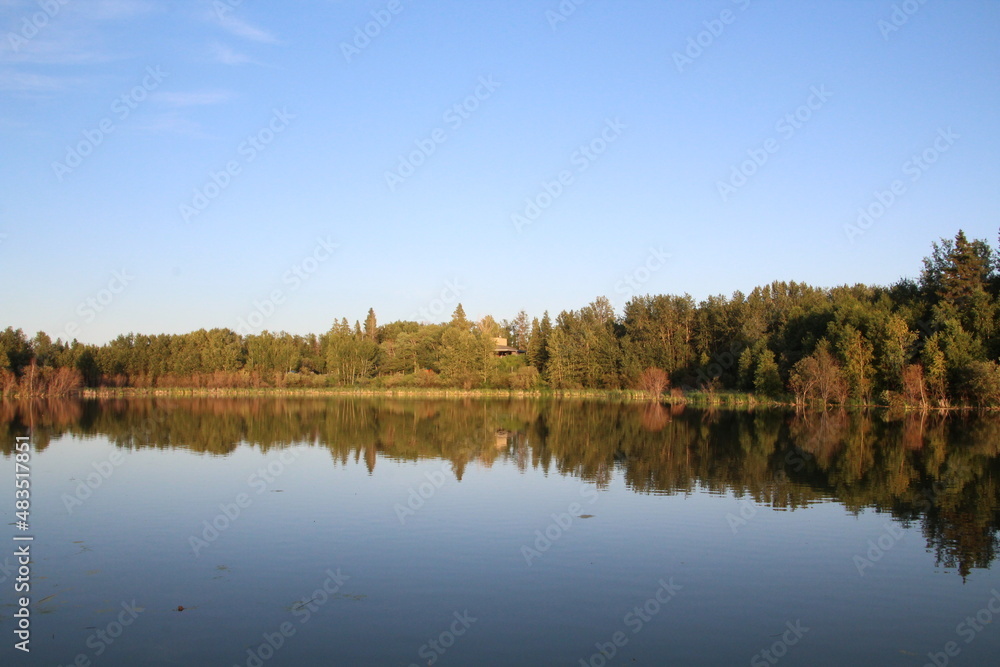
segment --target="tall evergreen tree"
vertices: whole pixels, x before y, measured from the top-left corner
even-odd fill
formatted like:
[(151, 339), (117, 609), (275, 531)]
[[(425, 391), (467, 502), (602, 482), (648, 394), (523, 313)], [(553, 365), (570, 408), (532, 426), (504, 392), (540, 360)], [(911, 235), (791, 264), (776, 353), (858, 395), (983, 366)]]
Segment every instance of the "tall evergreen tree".
[(538, 370), (541, 375), (545, 377), (549, 355), (548, 347), (548, 343), (552, 328), (550, 318), (546, 310), (541, 321), (535, 318), (532, 323), (532, 329), (527, 351), (529, 363)]
[(461, 303), (459, 303), (453, 313), (450, 325), (467, 331), (471, 328), (471, 322), (467, 319), (465, 311)]

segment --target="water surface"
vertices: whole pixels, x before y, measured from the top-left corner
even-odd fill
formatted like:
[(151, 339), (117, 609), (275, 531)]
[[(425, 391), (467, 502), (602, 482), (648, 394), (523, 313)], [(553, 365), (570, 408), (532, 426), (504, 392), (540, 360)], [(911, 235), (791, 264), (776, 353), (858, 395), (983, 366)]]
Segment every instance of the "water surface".
[[(199, 665), (771, 665), (925, 665), (993, 665), (1000, 653), (1000, 581), (994, 567), (1000, 502), (1000, 421), (994, 417), (709, 412), (643, 405), (575, 401), (295, 399), (284, 398), (99, 401), (0, 405), (5, 537), (32, 534), (31, 654), (15, 651), (14, 545), (0, 551), (2, 664)], [(31, 429), (31, 529), (25, 534), (14, 527), (14, 441)]]

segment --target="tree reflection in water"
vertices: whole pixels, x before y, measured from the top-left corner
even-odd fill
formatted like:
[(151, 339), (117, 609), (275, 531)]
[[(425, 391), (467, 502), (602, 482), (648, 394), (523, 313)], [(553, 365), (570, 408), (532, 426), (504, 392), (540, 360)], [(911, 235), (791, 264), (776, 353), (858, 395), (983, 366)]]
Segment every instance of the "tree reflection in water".
[(15, 437), (32, 429), (35, 450), (44, 451), (53, 438), (103, 436), (124, 449), (173, 448), (224, 456), (243, 444), (267, 451), (304, 442), (329, 449), (335, 465), (362, 461), (373, 473), (380, 457), (399, 460), (440, 459), (449, 461), (459, 480), (470, 463), (489, 466), (501, 461), (526, 471), (529, 467), (574, 476), (605, 487), (617, 472), (636, 493), (677, 494), (700, 488), (716, 493), (731, 492), (748, 496), (756, 503), (788, 509), (834, 500), (855, 513), (867, 508), (889, 513), (904, 524), (919, 522), (939, 565), (956, 569), (965, 578), (973, 568), (988, 568), (997, 554), (1000, 513), (1000, 418), (991, 414), (864, 413), (697, 410), (646, 404), (564, 400), (432, 400), (373, 398), (190, 398), (0, 402), (0, 448), (10, 457)]

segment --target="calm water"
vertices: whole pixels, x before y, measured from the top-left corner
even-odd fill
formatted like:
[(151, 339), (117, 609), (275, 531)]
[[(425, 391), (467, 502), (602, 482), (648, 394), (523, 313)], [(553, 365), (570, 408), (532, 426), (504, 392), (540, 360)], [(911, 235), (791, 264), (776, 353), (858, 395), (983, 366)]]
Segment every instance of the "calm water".
[[(710, 412), (588, 402), (253, 399), (170, 400), (0, 404), (2, 514), (6, 528), (0, 559), (0, 664), (79, 665), (996, 665), (1000, 659), (1000, 601), (1000, 577), (994, 567), (1000, 502), (1000, 422), (997, 418)], [(30, 655), (14, 650), (16, 561), (14, 535), (32, 535)], [(14, 442), (32, 431), (30, 531), (16, 530), (14, 510)]]

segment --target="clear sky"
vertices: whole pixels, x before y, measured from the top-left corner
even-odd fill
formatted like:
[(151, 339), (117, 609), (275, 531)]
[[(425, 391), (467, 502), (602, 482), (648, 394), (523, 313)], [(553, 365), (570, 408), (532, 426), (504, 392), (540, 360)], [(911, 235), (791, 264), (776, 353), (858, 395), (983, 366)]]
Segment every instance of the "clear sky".
[(917, 273), (932, 241), (961, 229), (995, 244), (1000, 223), (1000, 2), (778, 1), (457, 0), (297, 1), (0, 0), (0, 260), (5, 284), (0, 297), (0, 324), (98, 343), (125, 332), (159, 333), (218, 327), (323, 332), (334, 318), (362, 319), (373, 306), (381, 323), (399, 319), (447, 320), (459, 300), (471, 318), (577, 309), (604, 294), (620, 309), (632, 293), (729, 294), (777, 279), (821, 285), (887, 284)]

